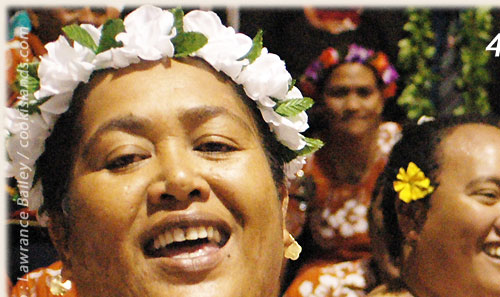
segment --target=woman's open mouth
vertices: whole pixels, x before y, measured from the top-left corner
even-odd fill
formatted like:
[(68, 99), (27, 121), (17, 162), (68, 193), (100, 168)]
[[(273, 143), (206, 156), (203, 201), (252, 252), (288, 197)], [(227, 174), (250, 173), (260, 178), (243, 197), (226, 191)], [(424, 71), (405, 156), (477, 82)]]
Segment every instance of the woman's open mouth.
[(161, 228), (156, 228), (156, 231), (150, 232), (155, 235), (149, 238), (144, 245), (145, 254), (147, 258), (157, 261), (169, 271), (186, 272), (196, 272), (209, 270), (214, 268), (223, 260), (225, 255), (224, 248), (232, 235), (230, 229), (224, 222), (192, 218), (177, 220), (163, 224)]
[(224, 246), (228, 239), (227, 233), (215, 226), (195, 226), (185, 228), (179, 227), (168, 229), (154, 238), (147, 244), (146, 249), (147, 254), (152, 257), (192, 258), (203, 256)]
[(487, 255), (496, 259), (500, 260), (500, 242), (496, 242), (498, 243), (492, 243), (486, 244), (483, 250)]

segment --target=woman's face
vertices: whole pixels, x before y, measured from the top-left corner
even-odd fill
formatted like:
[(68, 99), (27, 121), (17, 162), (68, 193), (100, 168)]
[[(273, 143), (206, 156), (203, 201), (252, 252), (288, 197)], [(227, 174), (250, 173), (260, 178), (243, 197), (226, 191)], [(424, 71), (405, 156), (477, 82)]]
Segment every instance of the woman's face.
[(377, 86), (377, 80), (372, 70), (363, 64), (357, 63), (347, 63), (339, 66), (332, 72), (325, 86), (323, 97), (326, 107), (332, 115), (332, 128), (343, 131), (354, 136), (363, 136), (377, 128), (379, 123), (384, 104), (382, 93)]
[(97, 27), (103, 25), (108, 19), (117, 18), (120, 16), (120, 12), (117, 8), (109, 7), (101, 8), (84, 6), (86, 7), (61, 8), (63, 7), (44, 9), (39, 9), (29, 10), (31, 19), (35, 28), (37, 29), (37, 33), (43, 43), (55, 41), (61, 33), (62, 27), (72, 24), (92, 24)]
[(417, 237), (415, 255), (415, 267), (410, 269), (410, 278), (417, 278), (427, 293), (418, 296), (489, 297), (500, 297), (500, 130), (492, 126), (469, 124), (457, 128), (440, 145), (440, 166), (438, 180), (439, 185), (432, 195), (431, 205), (423, 228)]
[(68, 261), (64, 264), (82, 296), (276, 296), (279, 289), (278, 282), (284, 249), (282, 204), (256, 126), (248, 110), (232, 85), (200, 61), (181, 62), (170, 60), (145, 66), (146, 62), (107, 74), (93, 86), (86, 100), (81, 117), (83, 136), (79, 145), (69, 190), (70, 223), (66, 245), (62, 247)]

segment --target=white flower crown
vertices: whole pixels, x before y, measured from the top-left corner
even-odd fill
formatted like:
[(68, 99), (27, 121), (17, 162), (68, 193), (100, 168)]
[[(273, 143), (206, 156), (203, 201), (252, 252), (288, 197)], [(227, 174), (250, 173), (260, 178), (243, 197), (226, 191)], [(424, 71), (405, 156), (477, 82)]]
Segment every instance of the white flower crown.
[(6, 142), (6, 150), (9, 158), (7, 176), (17, 178), (20, 197), (27, 200), (31, 209), (38, 209), (43, 202), (41, 184), (35, 173), (36, 161), (44, 150), (45, 142), (60, 115), (68, 109), (75, 89), (81, 83), (87, 83), (95, 70), (110, 68), (122, 68), (144, 60), (152, 61), (168, 57), (179, 57), (192, 56), (202, 58), (218, 71), (222, 71), (236, 83), (242, 86), (248, 97), (255, 101), (265, 121), (281, 143), (290, 150), (285, 172), (288, 178), (293, 178), (305, 162), (305, 155), (310, 154), (323, 145), (321, 141), (304, 137), (301, 133), (308, 128), (306, 110), (313, 105), (312, 99), (303, 96), (296, 87), (282, 60), (262, 47), (262, 35), (260, 31), (253, 40), (244, 34), (236, 33), (233, 28), (224, 26), (214, 12), (192, 11), (185, 15), (180, 9), (165, 10), (145, 4), (131, 13), (124, 20), (118, 19), (110, 20), (99, 28), (87, 24), (66, 26), (63, 30), (69, 38), (75, 41), (71, 46), (63, 35), (45, 46), (49, 54), (41, 58), (39, 65), (22, 63), (18, 66), (19, 100), (16, 108), (7, 108), (6, 114), (8, 135)]

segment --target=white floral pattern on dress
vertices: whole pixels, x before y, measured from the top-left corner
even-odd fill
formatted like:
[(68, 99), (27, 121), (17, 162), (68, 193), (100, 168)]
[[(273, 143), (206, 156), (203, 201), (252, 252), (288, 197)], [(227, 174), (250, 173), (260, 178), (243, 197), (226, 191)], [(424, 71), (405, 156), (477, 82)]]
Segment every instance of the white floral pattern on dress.
[(321, 268), (321, 273), (318, 279), (319, 281), (318, 285), (315, 287), (313, 282), (308, 280), (304, 281), (299, 287), (299, 293), (304, 297), (360, 297), (365, 296), (364, 289), (367, 289), (367, 283), (365, 275), (367, 273), (363, 267), (363, 262), (358, 260), (358, 261), (338, 263)]
[(363, 204), (356, 199), (350, 199), (345, 202), (342, 208), (338, 209), (336, 212), (332, 214), (330, 208), (324, 208), (321, 215), (324, 222), (320, 230), (321, 234), (324, 238), (333, 238), (337, 233), (346, 238), (354, 236), (356, 234), (368, 232), (367, 210), (367, 206)]

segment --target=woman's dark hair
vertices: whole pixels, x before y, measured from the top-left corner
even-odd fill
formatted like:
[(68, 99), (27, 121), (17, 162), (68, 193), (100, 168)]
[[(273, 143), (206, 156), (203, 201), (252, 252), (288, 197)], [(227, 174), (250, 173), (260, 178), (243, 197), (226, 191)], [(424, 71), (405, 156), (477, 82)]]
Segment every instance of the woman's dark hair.
[[(41, 213), (47, 211), (49, 214), (62, 211), (62, 205), (71, 177), (71, 173), (75, 158), (76, 148), (81, 139), (83, 130), (79, 119), (84, 104), (84, 100), (88, 95), (92, 86), (100, 78), (95, 76), (98, 72), (94, 72), (89, 84), (80, 84), (76, 90), (69, 108), (57, 121), (51, 134), (47, 139), (45, 143), (45, 150), (37, 162), (37, 169), (42, 182), (44, 202), (40, 209)], [(238, 93), (248, 107), (259, 131), (266, 156), (270, 165), (274, 180), (277, 188), (285, 182), (284, 165), (287, 160), (287, 150), (277, 139), (263, 119), (255, 103), (246, 96), (241, 86), (233, 83)], [(233, 82), (223, 72), (217, 72), (226, 80)], [(99, 72), (113, 71), (108, 69)]]
[[(390, 155), (389, 160), (383, 172), (379, 177), (372, 198), (371, 208), (380, 207), (377, 211), (381, 211), (384, 220), (379, 225), (370, 218), (370, 232), (374, 240), (383, 240), (391, 257), (395, 259), (399, 257), (404, 237), (398, 221), (397, 194), (392, 187), (400, 168), (407, 168), (409, 162), (414, 162), (425, 174), (430, 179), (433, 186), (438, 187), (436, 180), (439, 173), (440, 163), (440, 143), (458, 127), (467, 124), (483, 124), (498, 127), (499, 119), (495, 117), (482, 117), (473, 115), (458, 117), (443, 117), (420, 125), (412, 124), (404, 127), (402, 139), (395, 144)], [(418, 228), (422, 227), (431, 201), (432, 193), (424, 198), (405, 205), (411, 216), (415, 218)], [(370, 209), (370, 214), (374, 214), (374, 209)], [(378, 233), (385, 236), (373, 236)], [(383, 230), (372, 230), (377, 228), (383, 228)]]

